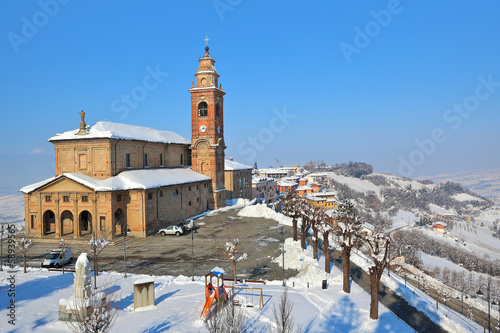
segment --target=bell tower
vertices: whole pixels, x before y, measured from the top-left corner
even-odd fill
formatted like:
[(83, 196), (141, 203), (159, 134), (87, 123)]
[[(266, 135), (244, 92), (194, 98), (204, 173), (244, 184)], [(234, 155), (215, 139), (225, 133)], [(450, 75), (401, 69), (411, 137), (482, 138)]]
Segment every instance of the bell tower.
[(191, 164), (193, 170), (211, 177), (212, 181), (212, 191), (213, 195), (206, 204), (208, 209), (216, 209), (225, 206), (226, 202), (225, 193), (224, 170), (224, 152), (225, 148), (223, 133), (224, 133), (223, 120), (223, 97), (225, 93), (222, 88), (218, 83), (219, 76), (214, 66), (215, 60), (210, 57), (208, 44), (206, 45), (204, 56), (199, 60), (200, 64), (195, 75), (196, 79), (196, 86), (193, 81), (190, 91), (191, 97), (192, 127), (191, 154)]

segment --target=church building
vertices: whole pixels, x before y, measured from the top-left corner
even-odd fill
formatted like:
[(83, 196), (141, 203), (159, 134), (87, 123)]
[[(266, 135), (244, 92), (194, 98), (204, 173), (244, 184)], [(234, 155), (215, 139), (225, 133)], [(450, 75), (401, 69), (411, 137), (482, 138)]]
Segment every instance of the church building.
[(58, 134), (48, 140), (54, 144), (56, 172), (54, 177), (22, 188), (21, 192), (25, 194), (25, 228), (27, 237), (54, 238), (74, 238), (89, 237), (94, 231), (113, 238), (123, 235), (128, 229), (133, 236), (144, 237), (155, 233), (160, 229), (212, 209), (224, 207), (226, 202), (225, 176), (223, 98), (225, 93), (218, 81), (219, 76), (214, 66), (215, 60), (211, 58), (207, 46), (195, 75), (196, 79), (189, 91), (191, 95), (192, 139), (188, 140), (175, 133), (137, 126), (105, 122), (98, 122), (89, 129), (85, 122), (85, 114), (82, 110), (79, 129)]

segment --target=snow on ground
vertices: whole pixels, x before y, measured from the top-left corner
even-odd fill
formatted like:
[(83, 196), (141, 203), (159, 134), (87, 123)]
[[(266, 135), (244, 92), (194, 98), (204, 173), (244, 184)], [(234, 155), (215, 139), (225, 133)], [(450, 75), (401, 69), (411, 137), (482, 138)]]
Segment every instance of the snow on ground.
[(454, 199), (462, 202), (465, 201), (484, 201), (484, 200), (477, 197), (471, 195), (467, 193), (460, 193), (455, 195), (451, 197), (454, 198)]
[(353, 190), (359, 192), (366, 193), (372, 191), (378, 194), (380, 192), (380, 188), (372, 183), (368, 181), (357, 178), (342, 176), (332, 172), (327, 172), (328, 177), (339, 183), (344, 184), (348, 186)]
[(275, 212), (273, 209), (269, 208), (264, 204), (255, 204), (257, 205), (247, 206), (240, 210), (237, 215), (245, 217), (252, 217), (272, 219), (280, 223), (288, 226), (292, 226), (292, 218), (283, 215), (283, 214)]
[[(435, 300), (420, 290), (408, 284), (405, 287), (404, 278), (398, 275), (394, 272), (391, 272), (390, 277), (386, 274), (382, 274), (381, 283), (389, 287), (409, 303), (419, 310), (423, 312), (433, 321), (449, 332), (482, 332), (482, 327), (458, 313), (441, 304), (436, 311)], [(365, 271), (368, 272), (369, 267), (373, 265), (372, 261), (365, 255), (358, 251), (354, 251), (351, 256), (351, 260)], [(435, 280), (427, 276), (427, 278), (432, 284)]]
[(402, 210), (399, 210), (395, 215), (391, 217), (392, 225), (392, 230), (414, 225), (416, 221), (417, 222), (418, 222), (420, 218), (415, 214), (414, 213)]
[[(351, 295), (342, 292), (341, 272), (334, 267), (331, 274), (323, 273), (324, 261), (314, 261), (310, 249), (303, 251), (299, 243), (286, 239), (285, 267), (302, 267), (299, 275), (287, 282), (289, 296), (293, 304), (293, 317), (301, 325), (303, 330), (311, 332), (395, 332), (412, 332), (411, 328), (401, 321), (383, 305), (379, 306), (380, 319), (377, 321), (369, 319), (370, 295), (353, 283)], [(111, 332), (162, 332), (167, 330), (175, 332), (206, 332), (200, 315), (205, 301), (203, 277), (196, 277), (193, 283), (189, 277), (154, 276), (156, 307), (141, 311), (133, 311), (133, 283), (151, 276), (130, 273), (125, 280), (122, 273), (104, 272), (98, 278), (98, 285), (107, 283), (117, 284), (119, 297), (122, 301), (117, 320)], [(66, 325), (58, 320), (58, 304), (60, 298), (69, 298), (73, 293), (73, 274), (62, 274), (58, 272), (50, 272), (45, 269), (29, 269), (28, 274), (22, 274), (19, 266), (15, 274), (16, 302), (16, 327), (7, 327), (7, 332), (68, 332)], [(253, 294), (244, 290), (239, 290), (236, 296), (247, 319), (246, 326), (250, 331), (264, 332), (269, 330), (275, 321), (273, 314), (273, 306), (278, 302), (283, 290), (282, 281), (270, 281), (265, 284), (239, 284), (243, 287), (248, 286), (262, 288), (264, 307), (259, 310), (257, 290)], [(1, 296), (0, 301), (0, 316), (6, 319), (7, 309), (10, 299), (7, 295), (9, 273), (5, 269), (0, 275)], [(324, 279), (328, 279), (328, 288), (323, 290), (320, 283)], [(250, 303), (254, 307), (246, 307)]]
[(452, 211), (447, 210), (444, 208), (440, 206), (433, 204), (429, 204), (429, 207), (432, 213), (442, 215), (456, 215), (456, 213)]

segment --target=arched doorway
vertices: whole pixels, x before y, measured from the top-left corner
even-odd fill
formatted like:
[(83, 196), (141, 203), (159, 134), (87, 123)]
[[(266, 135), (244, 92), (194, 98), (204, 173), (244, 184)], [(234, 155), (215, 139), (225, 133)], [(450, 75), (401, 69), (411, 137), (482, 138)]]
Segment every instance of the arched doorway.
[(85, 210), (80, 213), (79, 222), (80, 230), (82, 235), (88, 234), (92, 232), (92, 217), (91, 213)]
[(73, 215), (71, 211), (65, 210), (67, 211), (63, 211), (61, 215), (62, 232), (62, 236), (74, 233), (74, 228)]
[(114, 215), (115, 227), (115, 233), (118, 235), (124, 235), (124, 233), (126, 229), (126, 217), (122, 209), (120, 208), (116, 210)]
[(47, 235), (50, 234), (55, 233), (55, 215), (53, 211), (49, 210), (48, 210), (44, 212), (43, 217), (43, 235)]

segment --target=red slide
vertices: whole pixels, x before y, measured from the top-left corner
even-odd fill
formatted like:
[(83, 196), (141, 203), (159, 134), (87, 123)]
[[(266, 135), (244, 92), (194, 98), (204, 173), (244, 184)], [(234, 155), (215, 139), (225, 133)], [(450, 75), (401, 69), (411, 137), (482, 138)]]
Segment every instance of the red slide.
[(214, 292), (213, 291), (208, 299), (207, 297), (207, 299), (202, 312), (200, 316), (200, 317), (204, 316), (205, 317), (207, 316), (210, 309), (214, 301), (216, 293)]

